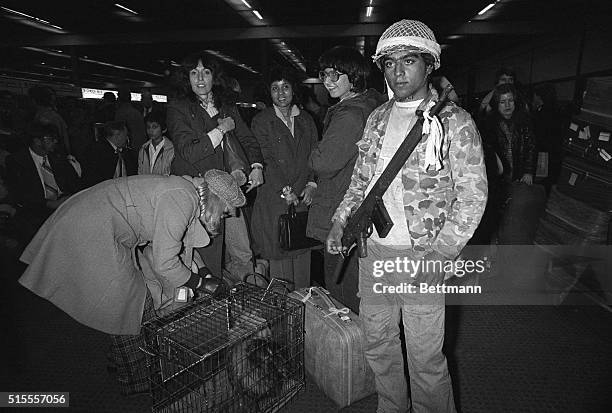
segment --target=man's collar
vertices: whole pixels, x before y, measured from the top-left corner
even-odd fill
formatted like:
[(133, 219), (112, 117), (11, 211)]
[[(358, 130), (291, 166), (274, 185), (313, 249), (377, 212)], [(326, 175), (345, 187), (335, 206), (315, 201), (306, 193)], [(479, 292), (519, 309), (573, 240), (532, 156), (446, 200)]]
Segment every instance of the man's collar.
[(162, 138), (159, 143), (158, 145), (155, 145), (151, 139), (149, 141), (149, 145), (155, 149), (158, 147), (162, 147), (165, 146), (166, 140), (165, 136), (162, 136)]
[[(418, 107), (417, 110), (420, 110), (425, 111), (431, 102), (437, 102), (439, 98), (439, 96), (437, 92), (430, 82), (429, 87), (429, 89), (427, 95)], [(393, 103), (397, 101), (396, 100), (395, 95), (391, 100)]]
[(120, 152), (121, 152), (126, 148), (120, 148), (115, 145), (111, 140), (107, 139), (106, 139), (109, 144), (111, 145), (115, 152), (115, 153)]
[(44, 161), (44, 155), (40, 155), (35, 152), (31, 147), (28, 147), (29, 150), (32, 157), (36, 162), (37, 160), (39, 164), (42, 164)]

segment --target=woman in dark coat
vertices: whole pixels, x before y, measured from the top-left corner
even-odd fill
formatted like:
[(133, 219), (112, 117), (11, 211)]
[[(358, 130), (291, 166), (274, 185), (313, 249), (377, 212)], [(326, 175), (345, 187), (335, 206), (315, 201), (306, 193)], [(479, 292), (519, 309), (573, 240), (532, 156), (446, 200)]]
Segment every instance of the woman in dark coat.
[(503, 84), (495, 88), (491, 100), (493, 111), (487, 124), (486, 137), (487, 145), (499, 159), (501, 166), (497, 168), (502, 178), (503, 185), (507, 186), (513, 182), (521, 182), (529, 185), (533, 184), (536, 167), (536, 144), (532, 126), (527, 113), (517, 108), (516, 101), (516, 90), (512, 84)]
[(544, 196), (543, 188), (533, 187), (537, 160), (536, 141), (528, 114), (523, 111), (516, 102), (517, 92), (512, 84), (501, 84), (494, 89), (491, 101), (492, 111), (486, 125), (484, 136), (485, 148), (488, 152), (489, 185), (491, 194), (487, 213), (498, 214), (501, 221), (498, 233), (498, 243), (503, 244), (528, 244), (532, 241), (538, 217), (538, 209)]
[[(360, 140), (368, 117), (372, 110), (384, 102), (384, 97), (374, 89), (366, 89), (366, 78), (369, 73), (369, 63), (357, 50), (341, 46), (337, 46), (324, 53), (319, 60), (320, 71), (319, 76), (331, 97), (339, 99), (338, 103), (328, 109), (324, 122), (322, 139), (311, 153), (309, 163), (317, 178), (317, 185), (308, 220), (307, 235), (324, 242), (332, 226), (331, 218), (348, 188), (358, 150), (356, 142)], [(344, 294), (342, 287), (336, 285), (332, 278), (339, 256), (325, 252), (324, 258), (326, 287), (338, 300), (355, 310), (357, 305), (348, 301), (356, 301), (357, 277), (344, 277), (345, 280), (352, 278), (353, 283)], [(347, 271), (355, 271), (352, 265), (346, 264)]]
[[(175, 154), (171, 168), (172, 174), (198, 176), (210, 169), (219, 169), (232, 173), (236, 178), (239, 185), (250, 182), (247, 192), (263, 183), (262, 156), (258, 143), (251, 131), (241, 117), (235, 105), (227, 100), (227, 88), (221, 65), (217, 60), (205, 53), (197, 53), (184, 59), (172, 76), (173, 96), (167, 107), (167, 122), (168, 132), (175, 146)], [(241, 218), (232, 220), (232, 227), (226, 232), (225, 227), (221, 229), (222, 233), (206, 247), (198, 250), (204, 261), (215, 276), (222, 277), (222, 265), (223, 247), (227, 232), (231, 233), (231, 243), (226, 243), (225, 253), (244, 261), (250, 261), (251, 254), (245, 221)]]
[[(316, 126), (311, 116), (304, 110), (297, 108), (295, 92), (297, 85), (291, 72), (280, 68), (271, 71), (269, 86), (273, 105), (259, 113), (252, 121), (252, 129), (260, 145), (264, 158), (266, 182), (259, 188), (252, 215), (252, 231), (255, 252), (270, 261), (270, 276), (287, 280), (293, 283), (295, 288), (309, 287), (310, 283), (310, 250), (284, 251), (279, 246), (279, 216), (287, 212), (288, 205), (293, 204), (303, 208), (310, 205), (315, 187), (313, 174), (308, 164), (308, 158), (317, 140)], [(298, 196), (303, 197), (300, 206)], [(285, 187), (285, 196), (281, 197)]]

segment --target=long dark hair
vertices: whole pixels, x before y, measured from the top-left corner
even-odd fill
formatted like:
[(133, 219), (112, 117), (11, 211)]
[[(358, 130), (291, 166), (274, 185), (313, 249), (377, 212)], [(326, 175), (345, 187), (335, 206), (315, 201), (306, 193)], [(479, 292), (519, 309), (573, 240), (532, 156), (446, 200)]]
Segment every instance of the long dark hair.
[(213, 83), (212, 90), (215, 106), (219, 109), (225, 101), (225, 94), (227, 89), (225, 75), (219, 61), (215, 58), (205, 52), (197, 52), (186, 57), (181, 61), (180, 66), (175, 68), (171, 74), (169, 80), (171, 91), (171, 97), (177, 99), (188, 99), (192, 101), (197, 101), (197, 97), (192, 89), (190, 81), (190, 72), (197, 67), (199, 61), (201, 61), (203, 66), (212, 71)]
[(490, 105), (492, 109), (490, 117), (492, 121), (501, 121), (503, 118), (499, 111), (499, 104), (501, 95), (505, 94), (512, 93), (514, 99), (515, 109), (509, 121), (515, 123), (519, 126), (529, 123), (529, 116), (525, 109), (525, 106), (517, 89), (513, 84), (502, 84), (495, 87), (490, 101)]

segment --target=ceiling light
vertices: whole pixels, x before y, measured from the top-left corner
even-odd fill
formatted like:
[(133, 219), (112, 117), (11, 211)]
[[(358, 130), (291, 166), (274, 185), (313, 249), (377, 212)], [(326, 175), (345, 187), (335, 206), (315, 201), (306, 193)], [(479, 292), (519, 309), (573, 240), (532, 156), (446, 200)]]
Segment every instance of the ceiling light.
[(373, 7), (369, 6), (366, 9), (366, 17), (371, 17), (373, 9)]
[(261, 14), (256, 10), (252, 10), (253, 13), (258, 19), (263, 20), (263, 18)]
[(67, 69), (64, 67), (60, 67), (47, 65), (43, 63), (35, 65), (37, 67), (42, 67), (46, 69), (52, 70), (63, 71), (71, 72), (72, 71), (71, 69)]
[(54, 28), (58, 30), (63, 30), (63, 28), (59, 26), (52, 24), (46, 20), (21, 12), (5, 7), (1, 6), (0, 5), (0, 9), (15, 15), (19, 16), (24, 17), (29, 20), (33, 23), (38, 23), (37, 27), (42, 28), (45, 26)]
[(491, 3), (485, 7), (479, 12), (478, 11), (478, 15), (482, 15), (488, 11), (493, 7), (494, 7), (495, 3)]
[(117, 7), (129, 12), (130, 13), (135, 14), (133, 15), (138, 15), (138, 13), (120, 4), (117, 3), (113, 4)]
[(206, 49), (204, 51), (212, 55), (217, 57), (222, 60), (227, 62), (238, 67), (240, 67), (250, 72), (255, 74), (259, 74), (259, 72), (258, 72), (249, 66), (245, 64), (240, 62), (235, 59), (220, 52), (216, 50)]
[[(125, 70), (142, 73), (153, 76), (160, 77), (164, 75), (151, 72), (124, 66), (116, 65), (104, 62), (97, 60), (90, 59), (86, 56), (78, 57), (79, 61), (115, 68), (121, 70)], [(49, 50), (33, 47), (26, 46), (22, 48), (24, 49), (29, 50), (59, 57), (69, 59), (72, 57), (68, 54), (64, 54)]]
[(245, 0), (242, 0), (242, 2), (244, 5), (250, 9), (252, 8), (250, 4)]

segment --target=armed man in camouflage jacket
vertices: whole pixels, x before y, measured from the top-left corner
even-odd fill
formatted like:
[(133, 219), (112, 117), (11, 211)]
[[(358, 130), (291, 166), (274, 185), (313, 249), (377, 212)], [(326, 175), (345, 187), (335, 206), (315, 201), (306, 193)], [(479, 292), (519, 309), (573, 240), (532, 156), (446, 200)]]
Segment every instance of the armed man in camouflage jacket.
[[(429, 74), (440, 66), (440, 47), (430, 29), (420, 21), (402, 20), (389, 27), (379, 41), (374, 59), (383, 71), (394, 98), (373, 111), (367, 122), (362, 139), (357, 143), (359, 151), (349, 188), (332, 219), (333, 225), (325, 245), (330, 253), (339, 253), (343, 248), (340, 241), (347, 219), (358, 207), (416, 121), (416, 110), (424, 110), (426, 117), (422, 139), (382, 198), (394, 224), (386, 238), (380, 238), (375, 230), (368, 243), (368, 256), (359, 260), (359, 277), (360, 313), (367, 342), (366, 357), (374, 372), (379, 399), (377, 412), (455, 412), (452, 388), (446, 360), (442, 352), (445, 314), (443, 289), (430, 287), (443, 286), (446, 264), (454, 261), (473, 234), (483, 214), (487, 198), (487, 183), (480, 135), (470, 115), (452, 102), (447, 103), (438, 114), (439, 121), (426, 115), (438, 99), (437, 93), (429, 84)], [(399, 324), (401, 318), (403, 322), (410, 379), (412, 402), (408, 397), (400, 339)]]

